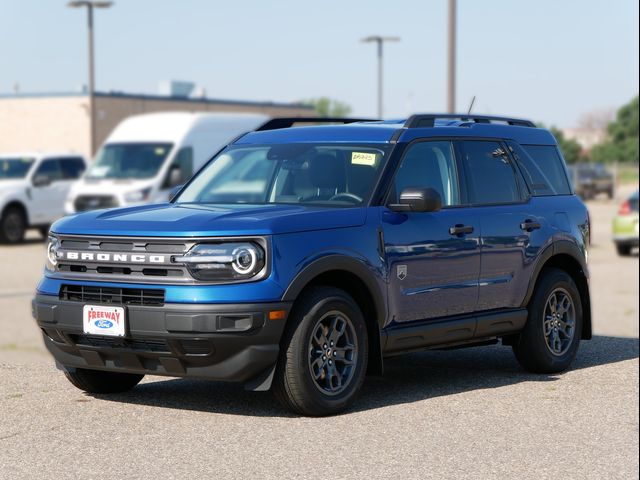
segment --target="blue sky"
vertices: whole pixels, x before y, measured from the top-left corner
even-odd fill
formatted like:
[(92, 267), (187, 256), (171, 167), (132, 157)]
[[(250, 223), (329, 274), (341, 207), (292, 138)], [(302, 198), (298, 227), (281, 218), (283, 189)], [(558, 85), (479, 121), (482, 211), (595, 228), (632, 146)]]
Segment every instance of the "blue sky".
[[(327, 0), (320, 2), (291, 1), (117, 0), (113, 8), (96, 12), (97, 89), (156, 94), (158, 82), (169, 79), (190, 80), (204, 86), (209, 97), (254, 100), (292, 101), (324, 95), (350, 103), (355, 115), (374, 116), (376, 112), (376, 59), (373, 45), (360, 43), (359, 39), (370, 34), (397, 35), (403, 40), (385, 47), (385, 117), (402, 117), (412, 112), (445, 111), (446, 102), (446, 0), (396, 1)], [(458, 0), (458, 111), (465, 111), (472, 96), (477, 96), (474, 112), (523, 116), (563, 127), (575, 126), (584, 112), (620, 106), (638, 93), (638, 0)], [(66, 8), (64, 0), (0, 0), (3, 39), (0, 43), (0, 93), (9, 93), (17, 81), (21, 92), (76, 91), (86, 80), (86, 27), (84, 11)]]

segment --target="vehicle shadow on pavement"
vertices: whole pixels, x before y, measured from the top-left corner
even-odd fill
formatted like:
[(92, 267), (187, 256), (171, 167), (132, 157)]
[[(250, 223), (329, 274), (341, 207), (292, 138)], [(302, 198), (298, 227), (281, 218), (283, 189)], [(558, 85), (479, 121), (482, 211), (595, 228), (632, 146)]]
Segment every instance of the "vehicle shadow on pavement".
[[(519, 365), (509, 347), (497, 346), (440, 351), (428, 351), (385, 359), (385, 375), (381, 377), (368, 377), (357, 402), (348, 413), (419, 401), (442, 396), (482, 389), (497, 388), (524, 382), (551, 382), (559, 380), (562, 375), (542, 375), (527, 373)], [(235, 415), (281, 417), (295, 417), (280, 406), (271, 392), (246, 392), (241, 385), (190, 379), (175, 379), (155, 381), (158, 377), (154, 377), (154, 381), (141, 384), (131, 393), (112, 395), (94, 395), (97, 399), (173, 409), (190, 410)], [(639, 338), (595, 336), (592, 340), (582, 343), (571, 370), (579, 370), (639, 358)]]

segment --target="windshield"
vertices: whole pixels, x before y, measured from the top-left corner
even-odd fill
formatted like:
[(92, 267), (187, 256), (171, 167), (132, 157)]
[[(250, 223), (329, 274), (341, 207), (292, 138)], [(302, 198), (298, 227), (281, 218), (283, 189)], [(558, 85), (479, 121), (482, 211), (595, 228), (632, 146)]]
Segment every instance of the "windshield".
[(98, 153), (95, 161), (88, 170), (86, 178), (91, 179), (145, 179), (155, 177), (172, 147), (171, 143), (115, 143), (104, 145)]
[(354, 145), (284, 144), (283, 145), (239, 146), (230, 147), (221, 153), (202, 170), (179, 196), (176, 203), (247, 204), (307, 204), (331, 206), (350, 206), (366, 204), (372, 192), (376, 179), (390, 147)]
[(0, 179), (18, 179), (26, 177), (29, 170), (34, 161), (34, 158), (0, 158)]

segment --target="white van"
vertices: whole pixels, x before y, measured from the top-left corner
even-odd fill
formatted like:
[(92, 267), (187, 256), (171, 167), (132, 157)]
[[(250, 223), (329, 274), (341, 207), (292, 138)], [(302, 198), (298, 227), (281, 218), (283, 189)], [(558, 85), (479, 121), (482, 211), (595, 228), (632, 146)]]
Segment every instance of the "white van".
[(23, 240), (26, 228), (37, 228), (46, 239), (49, 225), (64, 214), (63, 205), (72, 186), (82, 175), (86, 168), (86, 161), (80, 154), (66, 152), (21, 152), (15, 153), (0, 154), (0, 241), (4, 243), (17, 243)]
[(183, 183), (222, 147), (241, 134), (255, 129), (269, 120), (269, 116), (260, 114), (167, 112), (138, 115), (127, 118), (119, 124), (105, 141), (82, 180), (72, 188), (65, 205), (65, 213), (69, 214), (81, 211), (167, 201), (171, 189)]

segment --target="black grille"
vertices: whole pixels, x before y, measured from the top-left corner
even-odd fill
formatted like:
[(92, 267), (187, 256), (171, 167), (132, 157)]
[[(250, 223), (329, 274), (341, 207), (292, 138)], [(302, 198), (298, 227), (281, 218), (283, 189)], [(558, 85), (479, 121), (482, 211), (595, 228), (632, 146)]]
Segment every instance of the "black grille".
[(115, 197), (104, 195), (80, 195), (75, 200), (74, 204), (75, 210), (79, 212), (84, 211), (97, 209), (117, 207), (118, 203)]
[(79, 285), (62, 285), (59, 296), (61, 300), (75, 301), (79, 302), (88, 303), (94, 302), (100, 304), (134, 305), (149, 306), (160, 306), (164, 305), (165, 291), (161, 289), (118, 288), (104, 287), (98, 287)]
[(105, 348), (118, 348), (161, 353), (171, 353), (166, 341), (165, 340), (135, 340), (116, 337), (101, 337), (82, 335), (70, 335), (72, 340), (76, 345), (80, 345)]

